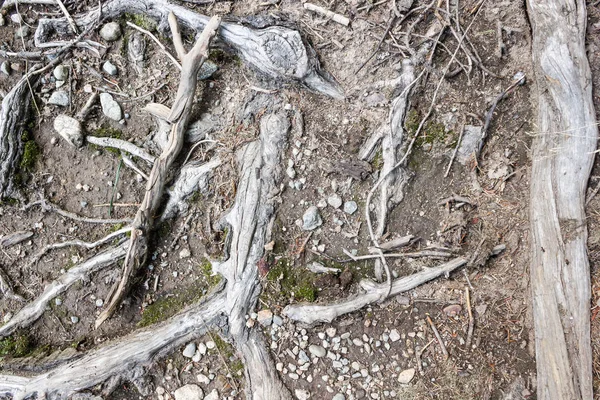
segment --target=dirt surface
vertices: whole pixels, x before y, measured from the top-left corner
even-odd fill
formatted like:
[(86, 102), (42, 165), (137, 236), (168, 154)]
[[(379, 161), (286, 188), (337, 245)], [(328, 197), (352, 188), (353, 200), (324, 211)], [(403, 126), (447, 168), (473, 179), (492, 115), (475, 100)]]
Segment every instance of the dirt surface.
[[(450, 32), (441, 36), (428, 73), (414, 86), (406, 126), (408, 143), (436, 95), (432, 113), (410, 155), (407, 170), (411, 177), (402, 202), (392, 211), (383, 241), (407, 235), (416, 237), (402, 252), (443, 247), (470, 260), (467, 267), (392, 299), (322, 325), (303, 327), (279, 318), (285, 305), (306, 301), (326, 304), (358, 293), (360, 278), (374, 279), (373, 261), (352, 261), (347, 254), (367, 255), (371, 244), (365, 219), (366, 195), (379, 177), (381, 152), (368, 162), (357, 162), (359, 148), (387, 119), (395, 88), (378, 88), (377, 82), (398, 78), (400, 62), (406, 55), (405, 34), (411, 31), (410, 48), (417, 48), (438, 19), (428, 3), (416, 1), (411, 14), (393, 27), (371, 61), (357, 73), (357, 69), (375, 51), (392, 15), (391, 2), (337, 1), (320, 4), (352, 19), (349, 28), (309, 12), (297, 1), (263, 2), (242, 0), (192, 7), (204, 14), (224, 14), (233, 19), (265, 14), (295, 26), (315, 49), (324, 69), (335, 77), (347, 95), (344, 101), (332, 100), (302, 87), (275, 83), (244, 66), (236, 56), (217, 49), (210, 56), (219, 69), (200, 83), (194, 120), (208, 116), (216, 123), (210, 138), (220, 145), (185, 146), (176, 169), (187, 159), (206, 161), (219, 154), (225, 161), (212, 179), (208, 192), (192, 195), (187, 213), (158, 225), (154, 231), (149, 258), (136, 277), (133, 288), (117, 314), (98, 329), (92, 329), (112, 285), (119, 277), (118, 265), (98, 272), (52, 301), (43, 316), (29, 328), (15, 333), (10, 339), (28, 341), (27, 351), (17, 352), (3, 340), (1, 370), (22, 373), (43, 368), (47, 356), (67, 358), (142, 327), (162, 321), (203, 296), (220, 278), (212, 276), (210, 260), (221, 258), (226, 234), (217, 230), (217, 222), (232, 205), (236, 188), (235, 150), (257, 137), (258, 119), (273, 97), (282, 100), (293, 124), (285, 160), (284, 188), (273, 228), (272, 245), (261, 266), (263, 290), (256, 315), (249, 315), (249, 324), (263, 330), (282, 380), (294, 395), (306, 390), (313, 399), (330, 399), (341, 393), (348, 399), (535, 399), (535, 364), (529, 294), (528, 253), (529, 146), (535, 127), (534, 82), (530, 56), (530, 31), (523, 2), (485, 2), (478, 13), (475, 1), (460, 2), (461, 29), (469, 26), (468, 43), (495, 78), (473, 63), (471, 72), (444, 79), (444, 70), (458, 44)], [(88, 100), (87, 84), (95, 91), (111, 91), (126, 115), (121, 123), (108, 118), (97, 103), (83, 123), (86, 134), (123, 138), (158, 155), (152, 138), (158, 127), (142, 108), (150, 101), (169, 105), (177, 91), (178, 73), (164, 53), (147, 38), (146, 65), (136, 72), (127, 56), (127, 43), (134, 31), (125, 22), (149, 23), (137, 16), (124, 16), (119, 22), (124, 35), (108, 43), (95, 31), (90, 38), (107, 46), (98, 56), (79, 48), (65, 64), (70, 78), (58, 89), (51, 71), (34, 89), (36, 104), (24, 139), (34, 142), (40, 154), (20, 169), (20, 198), (3, 200), (0, 206), (0, 239), (20, 230), (34, 232), (31, 238), (0, 251), (0, 265), (20, 295), (30, 301), (68, 269), (100, 251), (75, 246), (51, 251), (34, 264), (31, 258), (46, 245), (78, 238), (92, 243), (125, 224), (88, 224), (25, 205), (42, 197), (64, 210), (92, 218), (132, 219), (144, 193), (145, 179), (121, 163), (120, 153), (90, 145), (75, 149), (56, 133), (52, 124), (57, 114), (75, 115)], [(133, 383), (120, 384), (108, 398), (114, 399), (173, 398), (175, 390), (186, 384), (198, 384), (206, 395), (216, 390), (218, 398), (243, 398), (243, 365), (233, 349), (215, 331), (196, 341), (196, 357), (184, 357), (180, 348), (147, 372), (152, 395), (141, 396)], [(453, 161), (448, 177), (444, 176), (464, 125), (482, 126), (492, 102), (512, 83), (517, 72), (523, 72), (528, 80), (499, 103), (491, 122), (488, 139), (476, 164)], [(594, 311), (600, 298), (598, 219), (595, 211), (600, 197), (589, 202), (590, 254), (594, 276)], [(440, 259), (400, 257), (389, 261), (394, 276), (404, 276), (441, 263)], [(16, 10), (8, 9), (0, 33), (5, 49), (20, 50), (24, 44), (13, 36), (19, 25), (10, 18)], [(590, 61), (596, 81), (598, 72), (597, 11), (590, 6)], [(12, 59), (11, 75), (0, 73), (0, 90), (7, 92), (30, 64)], [(323, 224), (311, 232), (302, 229), (303, 213), (317, 205)], [(42, 12), (59, 10), (40, 6), (20, 6), (24, 22), (34, 27)], [(6, 322), (23, 306), (19, 301), (0, 299), (0, 317)], [(66, 90), (72, 95), (68, 107), (45, 104), (55, 90)], [(334, 194), (359, 206), (353, 214), (327, 203)], [(319, 276), (306, 268), (316, 261), (339, 272)], [(267, 308), (277, 317), (270, 324), (255, 321)], [(101, 69), (108, 59), (119, 69), (113, 77)], [(414, 368), (416, 372), (410, 383), (401, 383), (398, 376)], [(449, 353), (446, 360), (431, 325), (437, 329)], [(311, 344), (326, 349), (326, 357), (312, 357)], [(497, 50), (499, 21), (505, 48), (500, 58)], [(74, 6), (65, 1), (72, 13), (87, 11), (87, 2)], [(471, 343), (467, 346), (470, 311), (474, 321)], [(155, 32), (173, 55), (169, 37)], [(136, 165), (148, 174), (151, 165), (138, 159)], [(593, 341), (600, 329), (593, 310)], [(502, 253), (490, 258), (490, 250), (504, 244)], [(27, 49), (32, 47), (32, 33), (23, 40)], [(467, 66), (465, 53), (457, 52), (458, 61)], [(310, 362), (298, 362), (300, 352), (309, 356)], [(600, 184), (596, 165), (592, 186)], [(468, 200), (443, 202), (454, 195)]]

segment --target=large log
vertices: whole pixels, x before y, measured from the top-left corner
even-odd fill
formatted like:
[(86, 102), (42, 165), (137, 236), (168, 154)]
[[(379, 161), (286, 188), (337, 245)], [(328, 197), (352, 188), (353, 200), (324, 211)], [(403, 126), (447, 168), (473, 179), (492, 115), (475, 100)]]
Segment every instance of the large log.
[(591, 74), (585, 49), (586, 5), (584, 0), (528, 0), (528, 11), (533, 30), (532, 52), (538, 88), (537, 134), (534, 138), (530, 196), (532, 241), (531, 276), (536, 347), (538, 400), (552, 399), (559, 400), (592, 399), (592, 357), (590, 339), (590, 272), (586, 249), (587, 233), (584, 206), (586, 188), (593, 161), (598, 135), (592, 98)]

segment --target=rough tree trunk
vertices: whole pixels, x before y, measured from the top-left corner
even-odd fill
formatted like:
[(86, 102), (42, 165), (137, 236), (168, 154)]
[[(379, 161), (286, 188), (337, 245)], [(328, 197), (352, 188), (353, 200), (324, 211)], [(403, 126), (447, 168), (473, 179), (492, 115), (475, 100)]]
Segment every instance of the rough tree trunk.
[(592, 96), (591, 75), (585, 50), (586, 5), (584, 0), (528, 0), (528, 9), (533, 31), (532, 51), (538, 86), (538, 103), (537, 134), (534, 139), (531, 184), (531, 220), (532, 242), (531, 276), (537, 364), (537, 392), (539, 400), (554, 399), (592, 399), (592, 359), (590, 337), (590, 272), (586, 249), (587, 233), (584, 206), (586, 188), (594, 157), (592, 152), (596, 149), (597, 131)]

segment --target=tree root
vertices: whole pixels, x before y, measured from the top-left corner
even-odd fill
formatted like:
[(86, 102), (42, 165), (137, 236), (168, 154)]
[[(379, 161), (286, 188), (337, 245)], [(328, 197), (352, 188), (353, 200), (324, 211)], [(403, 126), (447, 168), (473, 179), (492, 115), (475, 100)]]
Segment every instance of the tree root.
[[(336, 81), (320, 68), (319, 62), (313, 49), (304, 42), (297, 31), (277, 26), (259, 29), (254, 29), (235, 23), (222, 23), (219, 32), (219, 40), (238, 54), (240, 58), (256, 70), (268, 76), (277, 82), (296, 82), (304, 85), (312, 90), (337, 99), (341, 99), (345, 96)], [(169, 13), (173, 13), (184, 26), (200, 31), (209, 21), (208, 17), (198, 14), (188, 8), (171, 3), (165, 0), (110, 0), (102, 2), (102, 17), (117, 18), (126, 13), (143, 14), (159, 21), (159, 27), (166, 27)], [(36, 45), (42, 45), (52, 34), (67, 35), (71, 29), (66, 18), (54, 19), (43, 19), (38, 20), (39, 24), (35, 34)], [(97, 21), (99, 12), (98, 7), (86, 14), (74, 17), (76, 24), (81, 30)]]
[(370, 280), (361, 280), (360, 285), (365, 292), (341, 302), (335, 304), (325, 305), (292, 305), (288, 306), (284, 309), (283, 314), (292, 320), (309, 325), (321, 322), (330, 322), (342, 315), (356, 311), (370, 304), (383, 301), (390, 296), (393, 296), (412, 289), (422, 284), (445, 274), (448, 274), (468, 262), (465, 258), (459, 257), (437, 267), (432, 268), (428, 268), (421, 272), (405, 277), (393, 281), (391, 292), (387, 284), (377, 284)]
[[(144, 262), (147, 254), (148, 236), (152, 228), (162, 196), (168, 172), (183, 146), (186, 128), (194, 100), (196, 88), (198, 71), (208, 56), (209, 43), (216, 33), (220, 23), (220, 17), (216, 16), (211, 19), (193, 48), (190, 52), (182, 56), (182, 67), (180, 84), (174, 102), (167, 120), (172, 123), (168, 144), (154, 164), (147, 183), (145, 196), (133, 222), (130, 244), (124, 264), (121, 279), (111, 290), (107, 307), (102, 311), (95, 324), (97, 328), (114, 313), (128, 290), (130, 278)], [(169, 20), (174, 36), (178, 33), (177, 23), (174, 14), (170, 13)]]
[(9, 335), (17, 329), (26, 327), (39, 318), (44, 312), (49, 302), (58, 295), (66, 290), (77, 281), (89, 279), (90, 274), (112, 265), (117, 261), (125, 256), (128, 240), (126, 242), (116, 247), (99, 254), (70, 269), (64, 274), (48, 285), (40, 296), (17, 312), (8, 322), (0, 327), (0, 338)]

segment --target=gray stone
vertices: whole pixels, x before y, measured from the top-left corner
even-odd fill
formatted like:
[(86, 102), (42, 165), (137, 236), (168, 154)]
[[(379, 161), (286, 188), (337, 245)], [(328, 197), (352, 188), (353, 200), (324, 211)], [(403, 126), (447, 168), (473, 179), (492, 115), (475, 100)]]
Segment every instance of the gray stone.
[(257, 314), (257, 321), (263, 326), (269, 326), (272, 324), (273, 318), (273, 314), (271, 310), (267, 309), (262, 309), (264, 310), (260, 310)]
[(283, 320), (280, 316), (276, 315), (273, 316), (273, 322), (272, 320), (273, 325), (280, 326), (282, 326), (284, 321)]
[(117, 40), (121, 35), (121, 30), (119, 24), (115, 22), (111, 22), (106, 24), (105, 24), (100, 31), (100, 36), (105, 40), (111, 42)]
[(218, 66), (214, 63), (208, 60), (206, 60), (201, 67), (198, 73), (198, 80), (204, 80), (209, 78), (218, 70)]
[(188, 384), (175, 390), (174, 394), (175, 400), (204, 400), (204, 394), (202, 390), (198, 385), (192, 384)]
[(16, 24), (18, 24), (22, 23), (22, 17), (19, 13), (15, 13), (10, 15), (10, 19)]
[(310, 359), (304, 350), (300, 350), (298, 354), (298, 363), (301, 365), (303, 365), (311, 361), (310, 360)]
[(122, 111), (120, 106), (113, 98), (109, 93), (100, 93), (100, 100), (102, 108), (103, 113), (108, 117), (116, 121), (120, 121), (122, 118)]
[(68, 93), (64, 91), (54, 91), (48, 101), (49, 105), (50, 104), (66, 107), (70, 104), (70, 99)]
[(334, 400), (345, 400), (345, 396), (343, 395), (344, 394), (338, 393), (331, 399)]
[(183, 356), (187, 358), (191, 358), (195, 355), (196, 351), (196, 344), (193, 342), (191, 342), (187, 344), (182, 353)]
[(95, 302), (96, 307), (102, 307), (104, 305), (104, 301), (101, 299), (97, 299)]
[(343, 208), (344, 212), (350, 215), (354, 214), (357, 211), (358, 207), (357, 203), (354, 201), (346, 201)]
[(313, 230), (322, 225), (322, 219), (316, 206), (310, 206), (306, 211), (303, 216), (303, 222), (302, 229), (308, 231)]
[(217, 390), (218, 389), (213, 389), (213, 391), (207, 395), (204, 399), (205, 400), (219, 400), (219, 394)]
[(75, 324), (79, 322), (79, 318), (76, 316), (71, 316), (70, 319), (73, 324)]
[(338, 194), (334, 194), (330, 196), (329, 196), (327, 200), (328, 204), (332, 207), (337, 209), (338, 208), (342, 206), (342, 199)]
[(316, 357), (321, 358), (325, 356), (326, 355), (326, 351), (322, 346), (316, 345), (310, 345), (309, 348), (309, 352)]
[(10, 75), (11, 70), (10, 65), (11, 64), (7, 61), (5, 61), (0, 64), (0, 72), (1, 72), (6, 75)]
[(112, 76), (116, 76), (118, 72), (117, 67), (109, 61), (106, 61), (103, 65), (103, 71)]
[(472, 154), (476, 151), (479, 142), (481, 138), (483, 127), (479, 126), (465, 125), (463, 135), (460, 145), (458, 149), (456, 158), (458, 162), (464, 165), (470, 161)]
[(58, 65), (60, 66), (55, 67), (53, 71), (53, 74), (57, 81), (65, 81), (68, 77), (69, 70), (66, 66), (62, 65)]
[(210, 379), (206, 375), (202, 374), (198, 374), (197, 377), (198, 382), (202, 383), (203, 384), (207, 385), (210, 383)]
[(24, 38), (28, 36), (30, 31), (28, 26), (24, 25), (22, 26), (21, 26), (15, 30), (15, 37), (16, 39), (20, 39)]
[(298, 400), (308, 400), (311, 396), (310, 392), (308, 390), (300, 389), (295, 389), (295, 395)]
[(66, 115), (58, 115), (55, 119), (53, 124), (54, 128), (60, 136), (64, 138), (68, 143), (76, 147), (81, 147), (83, 144), (83, 137), (81, 125), (79, 121), (73, 118)]
[(398, 377), (398, 380), (400, 384), (407, 384), (411, 382), (414, 377), (415, 373), (415, 369), (414, 368), (410, 368), (401, 372)]
[(400, 335), (397, 329), (393, 329), (390, 331), (389, 338), (392, 342), (395, 342), (399, 340), (400, 339)]

